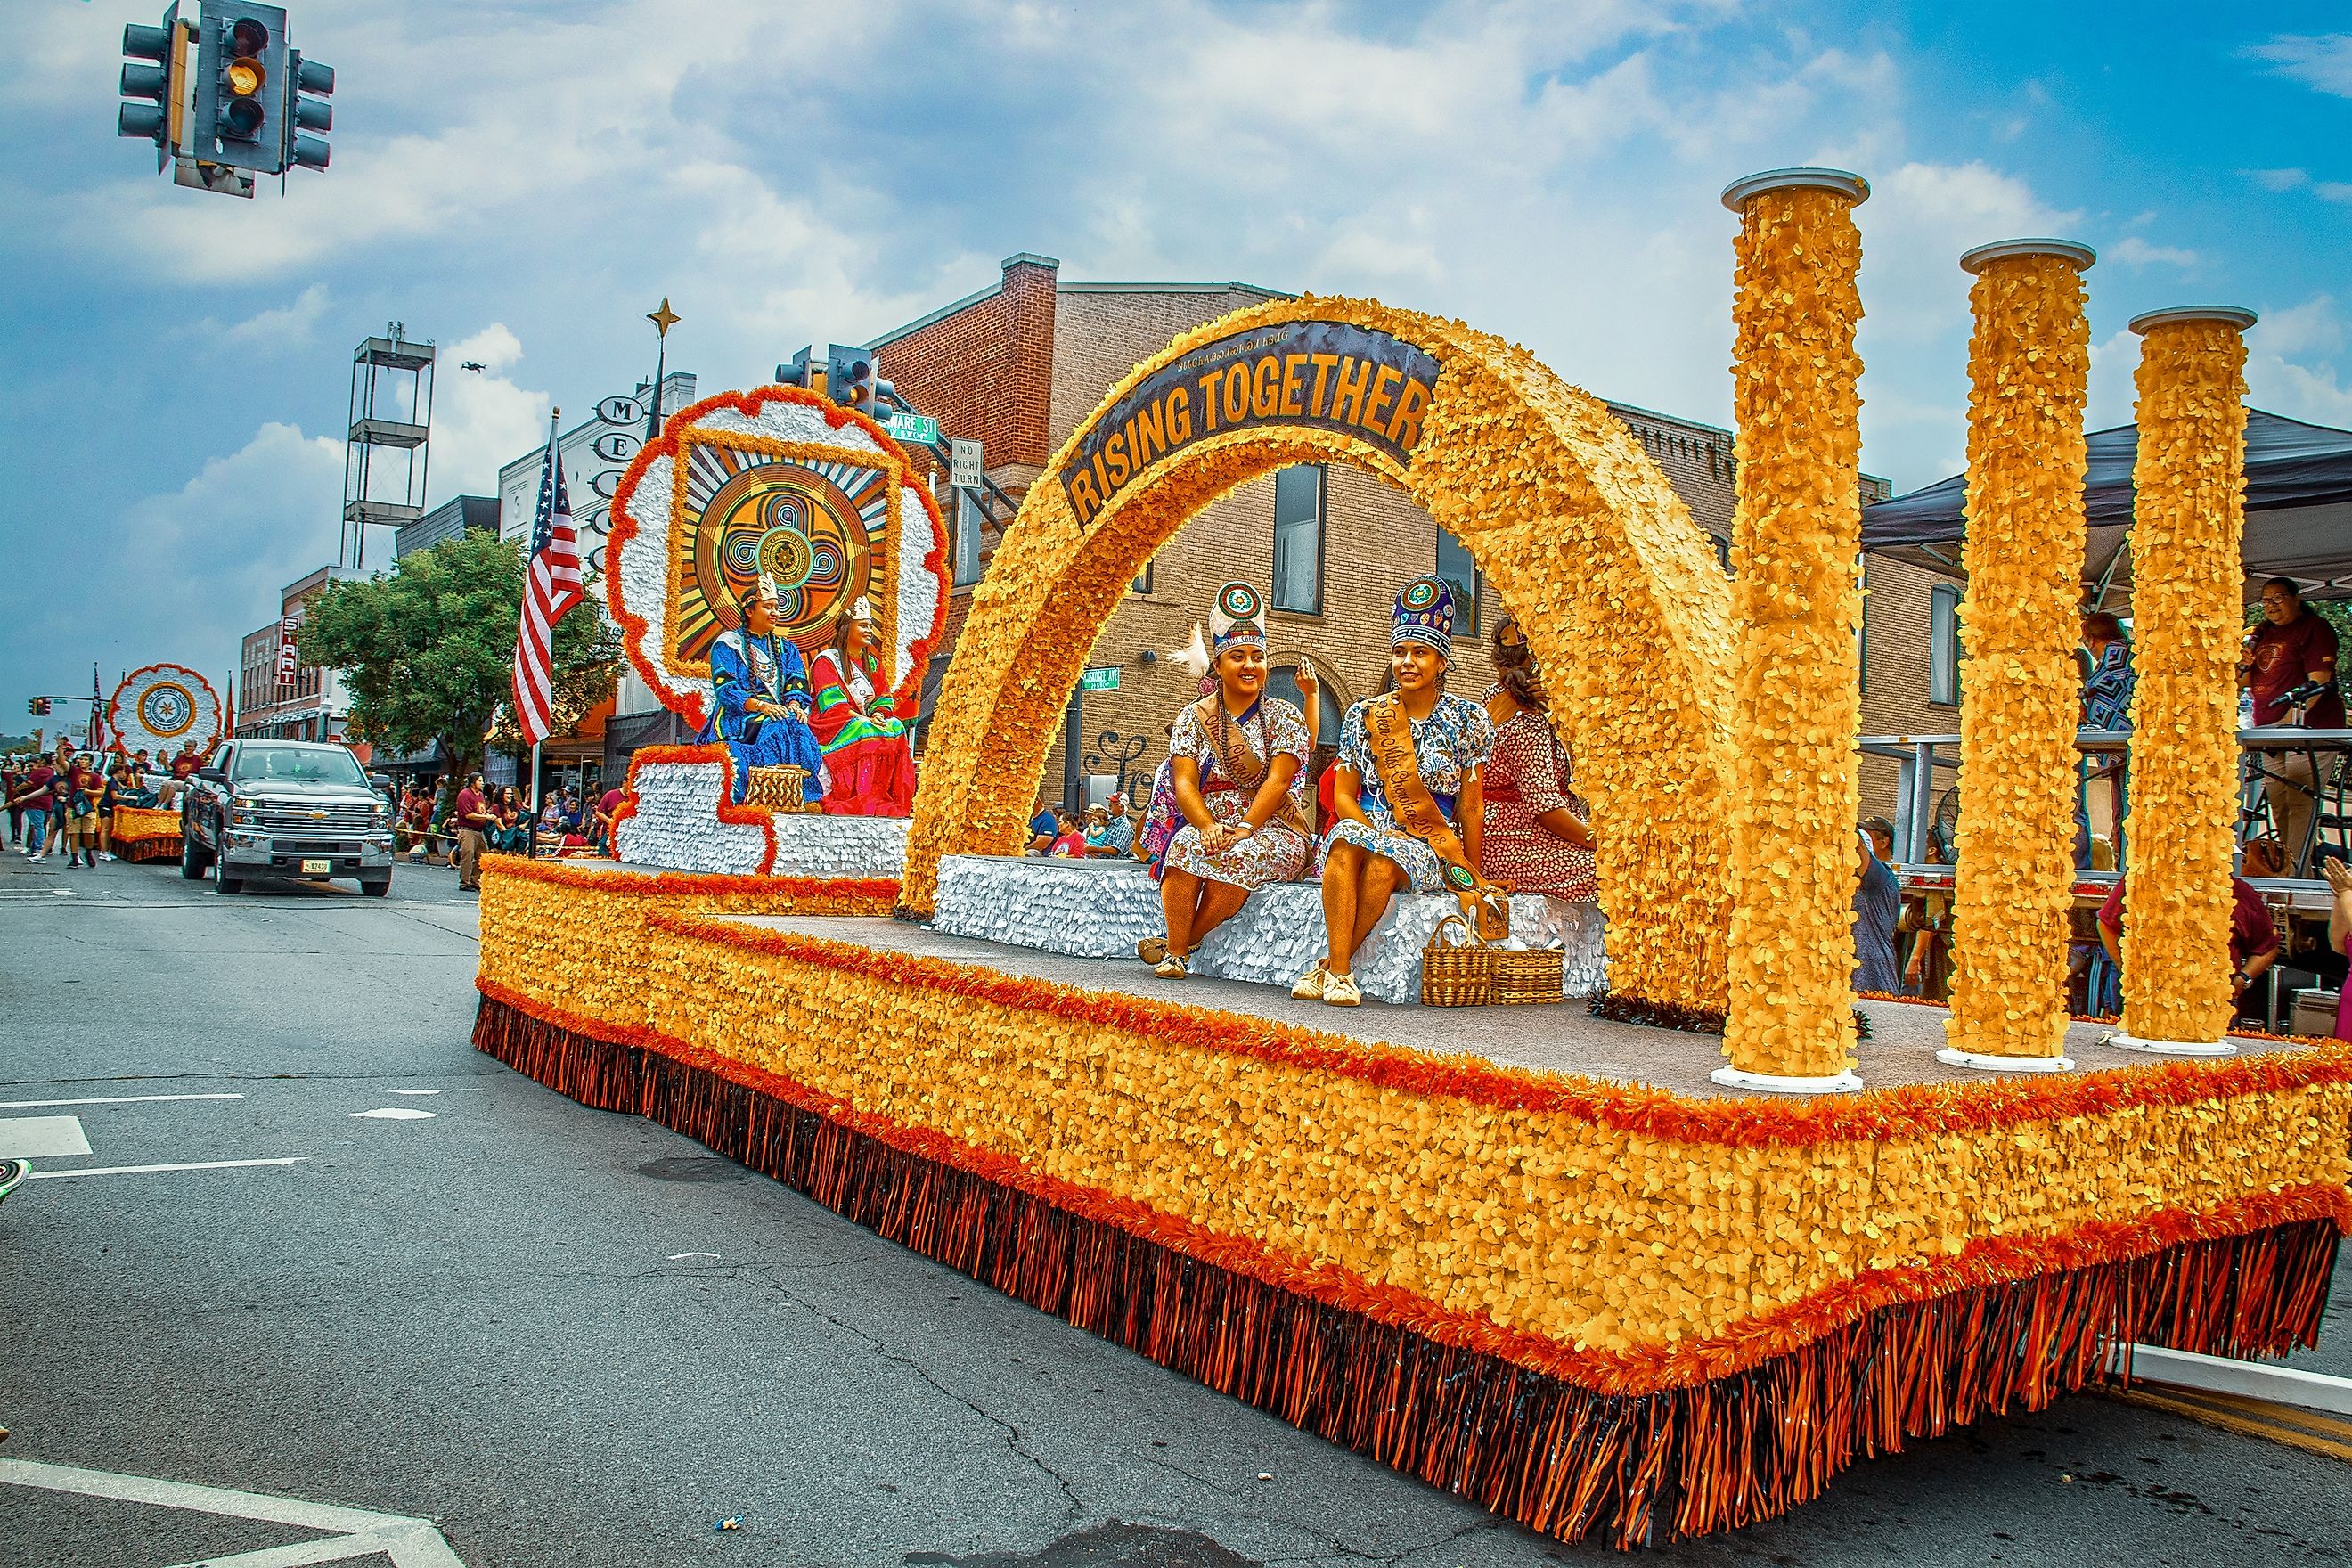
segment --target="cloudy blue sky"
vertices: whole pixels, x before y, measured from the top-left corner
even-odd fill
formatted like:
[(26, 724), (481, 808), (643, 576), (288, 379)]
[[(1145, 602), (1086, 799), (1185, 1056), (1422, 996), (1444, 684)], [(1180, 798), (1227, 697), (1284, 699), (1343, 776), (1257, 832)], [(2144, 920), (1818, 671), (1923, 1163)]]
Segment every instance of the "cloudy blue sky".
[(154, 175), (146, 145), (113, 136), (121, 26), (157, 19), (158, 0), (5, 0), (12, 47), (0, 55), (0, 249), (7, 281), (0, 382), (0, 728), (22, 729), (24, 697), (169, 658), (227, 677), (241, 633), (274, 616), (278, 586), (334, 556), (351, 346), (392, 318), (487, 370), (446, 375), (436, 411), (432, 499), (491, 489), (497, 466), (537, 440), (551, 401), (577, 409), (650, 370), (649, 309), (666, 293), (680, 314), (670, 361), (714, 387), (751, 383), (803, 342), (860, 340), (991, 281), (1017, 249), (1058, 256), (1067, 279), (1239, 279), (1283, 289), (1363, 294), (1462, 318), (1524, 342), (1570, 378), (1604, 395), (1721, 423), (1728, 413), (1728, 179), (1775, 164), (1827, 163), (1865, 173), (1865, 465), (1907, 489), (1962, 464), (1967, 307), (1958, 253), (1988, 239), (2049, 233), (2094, 244), (2095, 426), (2129, 418), (2130, 315), (2158, 306), (2224, 300), (2256, 307), (2252, 400), (2287, 416), (2352, 426), (2352, 24), (2340, 5), (1981, 4), (1598, 0), (1419, 5), (831, 0), (293, 0), (294, 42), (338, 68), (332, 169), (247, 202), (178, 189)]

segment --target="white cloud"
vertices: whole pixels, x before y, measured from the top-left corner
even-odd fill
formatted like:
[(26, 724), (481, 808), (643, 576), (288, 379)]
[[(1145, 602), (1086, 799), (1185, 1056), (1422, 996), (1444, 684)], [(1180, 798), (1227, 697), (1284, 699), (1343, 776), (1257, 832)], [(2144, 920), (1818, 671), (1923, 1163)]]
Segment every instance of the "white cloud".
[(2310, 174), (2301, 167), (2247, 170), (2248, 176), (2265, 190), (2279, 193), (2299, 188), (2310, 183)]
[(223, 330), (223, 339), (231, 343), (278, 352), (309, 346), (328, 303), (328, 290), (324, 283), (312, 283), (288, 305), (268, 309)]
[(2185, 269), (2196, 267), (2200, 259), (2196, 252), (2185, 248), (2155, 245), (2133, 234), (2110, 247), (2104, 253), (2109, 258), (2125, 265), (2136, 268), (2161, 265)]
[[(464, 493), (496, 497), (499, 468), (545, 442), (552, 401), (550, 393), (522, 387), (505, 373), (523, 358), (523, 344), (502, 322), (493, 324), (437, 352), (431, 434), (428, 506)], [(480, 372), (462, 369), (467, 362), (481, 363)]]
[(2352, 428), (2352, 385), (2345, 384), (2335, 365), (2324, 357), (2341, 351), (2352, 337), (2352, 325), (2331, 295), (2321, 294), (2284, 309), (2266, 312), (2248, 334), (2248, 398), (2254, 405), (2288, 416), (2333, 426)]
[(2323, 199), (2338, 204), (2352, 204), (2352, 183), (2321, 182), (2314, 186), (2315, 193)]
[[(35, 570), (0, 574), (0, 618), (16, 628), (25, 664), (49, 665), (62, 649), (79, 660), (100, 659), (108, 686), (127, 668), (161, 658), (197, 668), (218, 686), (236, 669), (242, 635), (276, 617), (281, 587), (335, 557), (343, 464), (342, 443), (286, 424), (262, 425), (240, 449), (206, 462), (183, 484), (132, 503), (117, 518), (99, 520), (99, 531), (114, 542), (96, 566), (68, 547), (59, 564), (80, 574), (66, 582)], [(69, 660), (59, 660), (49, 679), (73, 676)]]
[(2330, 95), (2352, 98), (2352, 32), (2324, 35), (2281, 35), (2242, 52), (2249, 57), (2273, 63), (2282, 74)]

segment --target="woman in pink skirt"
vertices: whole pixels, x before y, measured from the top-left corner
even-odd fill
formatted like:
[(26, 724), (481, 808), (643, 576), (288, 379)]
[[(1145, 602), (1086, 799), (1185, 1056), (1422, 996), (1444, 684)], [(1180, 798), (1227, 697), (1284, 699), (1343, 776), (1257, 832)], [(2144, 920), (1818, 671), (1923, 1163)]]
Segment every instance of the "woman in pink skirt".
[(1486, 696), (1486, 710), (1495, 728), (1493, 752), (1485, 771), (1485, 829), (1481, 845), (1480, 871), (1486, 879), (1520, 893), (1541, 893), (1579, 902), (1598, 897), (1588, 806), (1572, 792), (1571, 757), (1554, 731), (1538, 668), (1515, 618), (1505, 616), (1495, 629), (1494, 650), (1499, 682)]

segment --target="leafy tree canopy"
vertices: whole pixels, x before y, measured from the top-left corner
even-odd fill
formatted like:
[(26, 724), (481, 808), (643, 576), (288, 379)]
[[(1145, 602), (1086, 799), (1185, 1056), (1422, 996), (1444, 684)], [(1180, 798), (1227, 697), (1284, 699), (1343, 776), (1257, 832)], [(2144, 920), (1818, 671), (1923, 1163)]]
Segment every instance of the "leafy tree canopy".
[[(310, 601), (298, 638), (302, 663), (339, 668), (353, 699), (349, 728), (354, 737), (405, 752), (439, 742), (461, 775), (479, 765), (493, 719), (510, 700), (513, 660), (525, 578), (524, 562), (515, 545), (489, 533), (474, 533), (402, 557), (388, 575), (331, 584)], [(612, 694), (619, 668), (620, 637), (590, 599), (559, 621), (554, 633), (553, 716), (557, 731), (569, 728)]]

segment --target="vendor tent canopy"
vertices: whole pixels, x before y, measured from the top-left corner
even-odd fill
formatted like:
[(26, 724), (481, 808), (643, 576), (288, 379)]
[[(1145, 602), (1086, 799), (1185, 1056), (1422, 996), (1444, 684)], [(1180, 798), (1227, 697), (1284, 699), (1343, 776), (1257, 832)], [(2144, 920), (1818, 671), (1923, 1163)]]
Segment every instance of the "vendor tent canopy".
[[(2352, 596), (2352, 432), (2311, 425), (2257, 410), (2249, 410), (2246, 446), (2246, 515), (2242, 555), (2250, 599), (2263, 577), (2294, 576), (2317, 597)], [(2082, 573), (2087, 600), (2119, 608), (2130, 598), (2131, 570), (2127, 543), (2133, 507), (2137, 427), (2128, 425), (2090, 434), (2084, 490), (2089, 537)], [(1965, 474), (1864, 509), (1864, 550), (1914, 563), (1948, 575), (1960, 575), (1965, 521)]]

